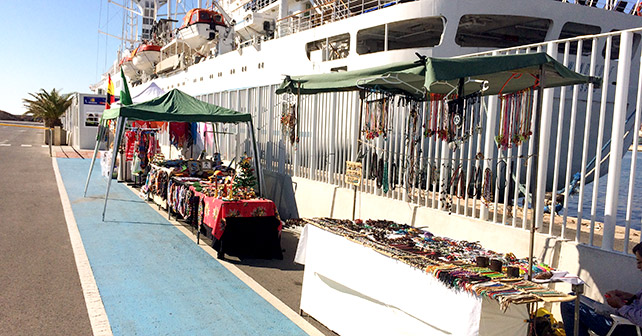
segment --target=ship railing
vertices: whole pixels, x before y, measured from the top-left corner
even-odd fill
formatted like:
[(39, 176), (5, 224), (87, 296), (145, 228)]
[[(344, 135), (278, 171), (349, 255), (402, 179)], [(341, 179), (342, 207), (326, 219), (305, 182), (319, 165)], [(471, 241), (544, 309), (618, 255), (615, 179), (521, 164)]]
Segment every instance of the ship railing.
[(556, 0), (564, 3), (568, 3), (573, 5), (590, 6), (588, 7), (602, 8), (609, 11), (615, 11), (632, 14), (633, 15), (640, 15), (640, 5), (642, 1), (638, 0), (638, 1), (609, 0), (604, 1), (600, 0)]
[(396, 4), (399, 1), (373, 0), (331, 0), (308, 9), (277, 20), (276, 25), (278, 37), (288, 36), (287, 35), (330, 23), (338, 21), (354, 16), (370, 12)]
[[(512, 54), (545, 51), (579, 73), (602, 77), (602, 84), (599, 88), (592, 85), (577, 85), (571, 88), (544, 90), (544, 114), (542, 128), (550, 130), (555, 137), (545, 137), (540, 146), (554, 149), (554, 156), (540, 155), (539, 159), (543, 166), (554, 165), (552, 180), (546, 176), (546, 172), (538, 171), (537, 186), (539, 190), (547, 189), (560, 191), (560, 197), (549, 197), (547, 202), (550, 213), (545, 214), (539, 208), (538, 223), (549, 234), (609, 250), (628, 252), (633, 244), (640, 241), (640, 207), (635, 205), (635, 190), (640, 178), (636, 170), (640, 123), (640, 113), (642, 102), (642, 86), (640, 73), (642, 28), (587, 36), (583, 36), (469, 55), (476, 56), (495, 54)], [(571, 163), (580, 160), (581, 171), (572, 171)], [(576, 152), (572, 145), (565, 150), (565, 143), (573, 144), (582, 143)], [(536, 196), (543, 201), (545, 194)], [(632, 147), (633, 151), (627, 152), (628, 146)], [(587, 230), (577, 230), (578, 225)], [(599, 180), (591, 178), (603, 175)]]
[[(578, 37), (463, 56), (512, 54), (544, 51), (575, 71), (602, 78), (602, 85), (590, 84), (544, 90), (542, 98), (541, 135), (539, 144), (535, 145), (533, 136), (527, 137), (521, 145), (498, 149), (496, 142), (503, 99), (494, 95), (473, 108), (479, 108), (479, 127), (474, 126), (468, 139), (454, 147), (425, 129), (434, 119), (433, 109), (444, 103), (405, 103), (391, 100), (383, 135), (367, 140), (362, 136), (359, 93), (353, 92), (324, 93), (310, 96), (275, 95), (277, 84), (215, 93), (207, 97), (208, 101), (252, 115), (255, 123), (260, 159), (265, 170), (326, 183), (341, 188), (353, 188), (346, 181), (346, 161), (361, 161), (363, 166), (363, 177), (359, 192), (407, 202), (413, 206), (427, 207), (522, 230), (530, 230), (534, 210), (538, 231), (553, 238), (573, 241), (609, 251), (630, 253), (631, 247), (641, 239), (640, 230), (642, 211), (636, 191), (642, 188), (642, 177), (637, 168), (638, 153), (636, 144), (630, 152), (627, 146), (640, 143), (638, 132), (642, 115), (642, 77), (640, 73), (642, 28), (596, 35)], [(230, 158), (251, 150), (247, 130), (232, 129), (239, 134), (235, 139), (219, 142), (218, 151)], [(295, 105), (297, 113), (297, 127), (293, 135), (281, 122), (281, 116)], [(374, 101), (385, 97), (373, 92), (366, 100)], [(538, 101), (537, 90), (528, 93), (534, 102)], [(418, 113), (416, 123), (410, 119), (412, 109)], [(538, 159), (538, 168), (532, 165), (535, 155)], [(538, 205), (533, 209), (533, 199)]]
[(258, 11), (276, 2), (276, 0), (253, 0), (248, 2), (243, 5), (243, 9), (248, 10), (254, 11)]

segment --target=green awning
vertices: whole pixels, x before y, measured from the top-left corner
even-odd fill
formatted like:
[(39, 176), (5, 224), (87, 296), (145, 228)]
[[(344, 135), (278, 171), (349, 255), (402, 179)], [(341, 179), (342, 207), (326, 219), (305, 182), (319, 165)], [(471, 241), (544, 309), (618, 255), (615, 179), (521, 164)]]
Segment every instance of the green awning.
[(489, 88), (482, 93), (486, 95), (494, 95), (500, 93), (509, 93), (532, 87), (536, 82), (540, 67), (543, 66), (544, 74), (544, 87), (548, 88), (592, 82), (594, 79), (570, 70), (547, 54), (543, 53), (455, 58), (423, 58), (414, 62), (403, 62), (361, 70), (331, 73), (327, 74), (287, 77), (276, 91), (278, 94), (288, 92), (306, 94), (325, 92), (370, 89), (411, 96), (420, 99), (425, 98), (425, 93), (447, 94), (456, 88), (462, 77), (466, 83), (463, 88), (466, 94), (478, 91), (483, 85)]
[(288, 92), (306, 94), (312, 94), (324, 92), (349, 91), (356, 90), (362, 88), (377, 89), (396, 94), (409, 94), (420, 97), (424, 94), (423, 85), (425, 70), (425, 64), (421, 61), (416, 61), (412, 62), (402, 62), (354, 71), (335, 72), (324, 74), (307, 75), (299, 76), (287, 76), (275, 93), (280, 94)]
[(216, 122), (231, 123), (251, 121), (251, 115), (247, 113), (243, 113), (201, 101), (177, 89), (174, 89), (161, 96), (144, 102), (107, 110), (103, 113), (102, 120), (115, 119), (119, 117), (125, 117), (131, 120), (158, 121), (183, 122)]

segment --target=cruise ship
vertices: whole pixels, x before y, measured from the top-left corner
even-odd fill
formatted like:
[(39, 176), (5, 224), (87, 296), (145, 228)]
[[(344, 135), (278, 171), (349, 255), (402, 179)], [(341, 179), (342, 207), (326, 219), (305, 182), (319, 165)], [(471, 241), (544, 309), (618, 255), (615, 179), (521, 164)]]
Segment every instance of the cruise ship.
[[(532, 46), (519, 52), (533, 52), (541, 42), (614, 32), (642, 26), (639, 2), (615, 1), (494, 0), (488, 1), (458, 0), (419, 0), (415, 1), (363, 0), (338, 0), (322, 2), (311, 0), (226, 0), (210, 3), (198, 2), (189, 10), (181, 2), (128, 0), (124, 13), (123, 43), (113, 65), (91, 89), (96, 93), (105, 93), (107, 74), (111, 75), (116, 87), (120, 86), (119, 70), (122, 66), (134, 93), (153, 83), (165, 91), (177, 88), (189, 94), (207, 99), (207, 95), (241, 89), (279, 84), (286, 75), (301, 75), (355, 70), (402, 61), (416, 60), (418, 55), (433, 57), (449, 57), (487, 52), (491, 50)], [(607, 73), (613, 78), (618, 56), (618, 37), (611, 38), (610, 61), (605, 62), (606, 39), (599, 39), (596, 54), (603, 54), (593, 63), (590, 58), (592, 44), (584, 43), (577, 58), (577, 42), (557, 45), (557, 52), (565, 57), (567, 67), (588, 75), (592, 62), (595, 68), (591, 76), (604, 77), (607, 63)], [(567, 158), (561, 157), (559, 167), (549, 166), (548, 190), (562, 190), (569, 184), (560, 179), (554, 181), (554, 170), (566, 166)], [(607, 143), (601, 146), (589, 144), (589, 158), (596, 158), (597, 148), (602, 148), (602, 156), (607, 156), (611, 146)], [(631, 144), (633, 120), (628, 117), (625, 143)], [(550, 155), (555, 156), (555, 150), (568, 151), (568, 141), (563, 141), (557, 146), (551, 146)], [(577, 160), (571, 164), (573, 173), (581, 171), (582, 163)], [(573, 142), (576, 154), (582, 152), (582, 141)], [(142, 15), (142, 26), (132, 24), (136, 15)], [(580, 135), (584, 128), (584, 123), (576, 123), (575, 132)], [(639, 47), (640, 34), (634, 34), (634, 49)], [(580, 99), (578, 110), (585, 111), (586, 99)], [(603, 162), (600, 177), (608, 171), (608, 166)], [(598, 123), (599, 113), (593, 113), (592, 122)], [(609, 127), (611, 120), (607, 117), (603, 127)], [(554, 108), (560, 107), (559, 93)], [(587, 183), (594, 179), (593, 175), (587, 175)], [(552, 127), (557, 128), (558, 121), (554, 119)], [(565, 104), (571, 106), (569, 94)], [(587, 169), (595, 171), (595, 163)], [(612, 104), (613, 95), (606, 97)], [(522, 172), (522, 184), (527, 172)], [(247, 106), (248, 111), (257, 107)]]
[(287, 75), (298, 75), (360, 69), (383, 64), (416, 59), (416, 54), (437, 57), (449, 57), (579, 36), (603, 33), (637, 27), (642, 24), (637, 3), (621, 1), (614, 4), (595, 1), (515, 0), (418, 0), (414, 1), (374, 0), (338, 0), (321, 2), (312, 0), (225, 0), (212, 3), (197, 2), (198, 9), (180, 13), (178, 2), (130, 0), (126, 16), (142, 15), (142, 28), (132, 25), (126, 27), (124, 42), (111, 68), (91, 89), (96, 92), (105, 88), (106, 74), (111, 73), (114, 80), (122, 64), (134, 85), (152, 81), (166, 91), (176, 87), (193, 95), (278, 83)]
[[(384, 218), (434, 230), (438, 234), (482, 243), (490, 248), (525, 255), (533, 211), (538, 231), (535, 254), (559, 268), (578, 272), (589, 284), (588, 292), (593, 298), (612, 288), (628, 288), (640, 275), (633, 270), (615, 280), (603, 271), (603, 265), (632, 261), (629, 248), (639, 240), (640, 208), (636, 188), (636, 151), (621, 156), (638, 137), (642, 106), (642, 88), (640, 72), (642, 24), (639, 1), (476, 0), (356, 1), (268, 0), (197, 2), (193, 8), (184, 8), (185, 2), (126, 0), (122, 47), (109, 70), (90, 89), (104, 95), (108, 73), (119, 88), (121, 65), (134, 95), (153, 84), (164, 91), (178, 89), (205, 101), (252, 114), (262, 167), (269, 197), (277, 203), (281, 217)], [(455, 149), (432, 137), (414, 137), (408, 126), (412, 104), (393, 104), (388, 137), (359, 141), (359, 94), (354, 92), (325, 93), (306, 98), (274, 94), (286, 75), (304, 75), (357, 70), (396, 62), (417, 60), (418, 55), (430, 57), (460, 57), (480, 55), (525, 53), (543, 51), (577, 72), (601, 78), (602, 83), (544, 90), (543, 136), (549, 155), (539, 156), (540, 172), (532, 166), (534, 136), (524, 146), (502, 149), (494, 145), (501, 102), (497, 96), (484, 99), (485, 119), (467, 143)], [(248, 129), (230, 124), (216, 130), (216, 150), (228, 161), (250, 149)], [(296, 104), (300, 129), (292, 142), (284, 135), (280, 117)], [(363, 182), (355, 189), (344, 180), (346, 160), (363, 162)], [(382, 188), (371, 167), (388, 162), (389, 188)], [(532, 194), (543, 200), (545, 191), (558, 193), (563, 198), (548, 196), (546, 215), (544, 207), (530, 208)], [(417, 125), (422, 125), (430, 104), (421, 103)], [(487, 198), (479, 191), (492, 188)], [(139, 14), (143, 21), (131, 19)]]

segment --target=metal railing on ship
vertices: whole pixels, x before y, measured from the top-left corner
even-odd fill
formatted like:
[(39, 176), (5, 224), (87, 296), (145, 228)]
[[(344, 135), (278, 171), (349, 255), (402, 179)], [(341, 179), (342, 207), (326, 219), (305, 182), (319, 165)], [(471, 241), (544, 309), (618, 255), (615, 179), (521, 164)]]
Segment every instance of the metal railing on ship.
[[(297, 101), (295, 96), (276, 96), (274, 85), (219, 92), (201, 96), (203, 100), (253, 115), (261, 161), (266, 170), (349, 188), (344, 179), (346, 161), (363, 161), (364, 180), (358, 191), (483, 220), (524, 230), (530, 229), (530, 201), (533, 197), (553, 211), (546, 213), (544, 207), (537, 207), (537, 225), (543, 233), (612, 251), (629, 252), (631, 246), (639, 241), (642, 206), (636, 205), (635, 190), (641, 186), (637, 172), (637, 151), (627, 152), (626, 145), (638, 144), (642, 101), (640, 29), (573, 38), (471, 55), (524, 53), (544, 51), (578, 72), (603, 78), (601, 87), (591, 84), (545, 90), (543, 95), (542, 134), (540, 144), (539, 171), (529, 165), (535, 147), (531, 136), (524, 145), (500, 150), (495, 144), (499, 120), (500, 98), (494, 96), (483, 100), (480, 129), (454, 150), (436, 136), (422, 137), (413, 143), (410, 139), (417, 135), (408, 127), (410, 109), (417, 109), (419, 126), (427, 119), (431, 103), (392, 105), (387, 121), (386, 137), (364, 140), (359, 153), (359, 97), (357, 92), (326, 93), (303, 97), (298, 103), (298, 127), (295, 139), (285, 132), (280, 117)], [(215, 142), (223, 157), (235, 157), (250, 150), (249, 137), (242, 126), (226, 125), (220, 134), (237, 134)], [(388, 174), (388, 189), (378, 186), (375, 166), (380, 165), (383, 155)], [(488, 167), (492, 172), (490, 189), (479, 176)], [(459, 185), (443, 182), (453, 178), (456, 172), (462, 176)], [(536, 184), (541, 192), (531, 196)], [(485, 198), (482, 189), (490, 190)]]

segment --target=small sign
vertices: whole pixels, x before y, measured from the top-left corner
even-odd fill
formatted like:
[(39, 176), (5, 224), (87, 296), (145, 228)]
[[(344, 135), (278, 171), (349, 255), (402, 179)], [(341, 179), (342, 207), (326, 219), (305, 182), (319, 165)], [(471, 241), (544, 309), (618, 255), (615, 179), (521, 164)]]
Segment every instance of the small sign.
[[(106, 102), (106, 97), (86, 96), (84, 97), (83, 98), (83, 103), (86, 105), (102, 105), (104, 106)], [(115, 99), (116, 102), (120, 100), (117, 96)]]
[(362, 178), (362, 163), (358, 162), (346, 161), (346, 165), (345, 182), (352, 185), (359, 186)]

